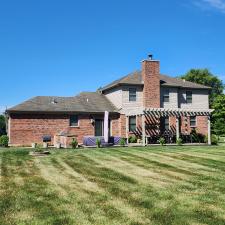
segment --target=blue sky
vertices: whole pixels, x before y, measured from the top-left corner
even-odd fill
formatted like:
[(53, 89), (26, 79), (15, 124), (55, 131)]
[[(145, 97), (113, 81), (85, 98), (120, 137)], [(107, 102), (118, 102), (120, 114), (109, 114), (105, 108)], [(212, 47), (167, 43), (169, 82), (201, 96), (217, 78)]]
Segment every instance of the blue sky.
[(140, 68), (140, 61), (145, 58), (149, 52), (153, 53), (155, 58), (161, 60), (161, 72), (173, 76), (181, 75), (191, 68), (208, 68), (225, 81), (225, 0), (173, 0), (169, 1), (163, 0), (154, 1), (146, 0), (63, 0), (16, 1), (10, 0), (0, 0), (0, 76), (1, 80), (0, 93), (0, 112), (6, 106), (12, 106), (33, 96), (44, 95), (73, 96), (82, 91), (93, 91), (107, 83)]

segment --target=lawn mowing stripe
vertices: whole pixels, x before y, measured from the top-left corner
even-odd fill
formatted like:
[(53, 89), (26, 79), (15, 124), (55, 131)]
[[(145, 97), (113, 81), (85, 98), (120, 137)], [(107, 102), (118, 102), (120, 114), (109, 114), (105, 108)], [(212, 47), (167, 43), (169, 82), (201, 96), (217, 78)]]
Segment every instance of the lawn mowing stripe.
[(145, 164), (136, 161), (134, 162), (128, 159), (129, 158), (114, 156), (110, 155), (110, 157), (106, 163), (105, 163), (101, 161), (101, 156), (105, 153), (98, 152), (98, 155), (95, 155), (96, 157), (95, 161), (110, 168), (116, 168), (114, 169), (121, 173), (126, 173), (136, 179), (140, 182), (149, 183), (151, 182), (151, 185), (157, 187), (161, 187), (165, 186), (170, 185), (180, 180), (184, 180), (184, 175), (180, 173), (173, 171), (158, 169), (158, 170), (150, 166), (150, 167)]
[[(48, 184), (39, 176), (38, 171), (34, 164), (32, 164), (27, 155), (21, 156), (17, 155), (13, 160), (12, 154), (6, 154), (3, 158), (3, 162), (5, 169), (5, 174), (3, 175), (4, 187), (4, 194), (1, 199), (0, 216), (2, 222), (3, 220), (5, 225), (10, 224), (15, 224), (15, 221), (20, 221), (21, 225), (24, 219), (28, 224), (45, 224), (49, 223), (60, 224), (74, 224), (67, 215), (64, 209), (60, 209), (60, 207), (56, 206), (58, 204), (56, 200), (58, 196), (55, 195), (49, 188)], [(8, 179), (13, 176), (14, 177), (20, 176), (27, 181), (23, 185), (17, 186), (13, 179)], [(24, 212), (24, 209), (29, 209), (29, 212), (33, 212), (30, 217), (24, 218), (20, 218), (20, 212)], [(25, 169), (29, 169), (33, 175), (26, 174)], [(17, 167), (17, 171), (13, 170), (13, 166)], [(23, 165), (18, 169), (17, 165)], [(49, 192), (45, 192), (46, 189)]]
[[(160, 198), (160, 195), (156, 193), (158, 192), (156, 190), (154, 191), (147, 186), (142, 186), (142, 188), (138, 188), (141, 186), (137, 186), (133, 183), (132, 187), (129, 187), (130, 192), (127, 192), (125, 188), (124, 190), (124, 186), (120, 188), (117, 184), (118, 182), (114, 184), (114, 186), (109, 185), (111, 184), (110, 182), (108, 186), (107, 181), (101, 180), (99, 181), (97, 177), (94, 178), (99, 184), (99, 185), (103, 187), (108, 189), (108, 190), (111, 194), (126, 200), (131, 204), (135, 206), (140, 206), (138, 207), (146, 208), (146, 213), (149, 217), (151, 215), (151, 211), (149, 211), (149, 209), (153, 209), (154, 205), (152, 205), (152, 203), (156, 197)], [(93, 176), (95, 175), (96, 171), (92, 173), (92, 169), (91, 171), (85, 171), (88, 166), (89, 165), (85, 165), (81, 170), (81, 165), (79, 165), (79, 170), (84, 174), (85, 174), (91, 178), (89, 179), (93, 179)], [(71, 165), (71, 159), (69, 162), (72, 167), (76, 170), (77, 169), (76, 167), (78, 163), (74, 164), (72, 163)], [(162, 196), (163, 200), (166, 196), (170, 197), (173, 195), (169, 194), (169, 196), (166, 191), (165, 193), (166, 194)], [(142, 192), (141, 196), (138, 194), (135, 199), (135, 195), (139, 192), (136, 191)], [(132, 184), (126, 183), (127, 187), (128, 186)], [(153, 196), (152, 192), (154, 192)], [(149, 193), (151, 193), (150, 197)], [(90, 160), (91, 159), (87, 160), (90, 161)]]
[[(81, 209), (84, 210), (84, 213), (89, 214), (89, 220), (92, 218), (91, 222), (95, 222), (92, 217), (93, 217), (93, 212), (95, 209), (95, 204), (99, 204), (98, 205), (101, 210), (101, 216), (112, 220), (111, 216), (120, 217), (120, 223), (126, 224), (124, 223), (129, 220), (130, 215), (125, 216), (119, 211), (130, 211), (128, 207), (123, 205), (125, 204), (118, 200), (117, 203), (120, 202), (120, 207), (116, 208), (115, 207), (115, 203), (112, 199), (106, 198), (103, 203), (102, 201), (103, 197), (108, 195), (101, 189), (97, 191), (99, 192), (93, 192), (95, 191), (91, 189), (91, 186), (89, 192), (86, 188), (85, 193), (81, 191), (82, 187), (82, 185), (79, 185), (80, 178), (78, 181), (77, 179), (78, 176), (81, 177), (83, 176), (76, 173), (74, 178), (72, 175), (74, 175), (71, 170), (69, 173), (70, 174), (70, 180), (69, 178), (67, 184), (67, 189), (65, 185), (65, 187), (71, 198), (75, 197), (74, 196), (73, 192), (78, 192), (79, 190), (79, 197), (76, 197), (76, 200), (85, 194), (87, 194), (90, 196), (85, 196), (85, 199), (89, 199), (88, 201), (83, 200), (79, 200), (79, 202), (87, 202), (82, 204), (83, 205)], [(68, 170), (68, 164), (67, 166), (63, 168), (64, 162), (61, 162), (54, 158), (52, 159), (51, 157), (50, 162), (51, 162), (51, 167), (53, 162), (55, 167), (55, 171), (59, 176), (63, 176), (67, 177), (69, 175), (68, 174), (65, 168)], [(140, 219), (137, 220), (138, 216), (137, 214), (136, 217), (136, 222), (140, 224)], [(71, 184), (75, 183), (80, 188), (76, 188)], [(50, 165), (45, 165), (45, 170), (48, 170)], [(56, 169), (61, 169), (62, 173), (61, 173)], [(91, 205), (93, 205), (93, 209), (91, 211)], [(142, 218), (142, 220), (146, 221), (146, 219)], [(89, 211), (90, 209), (90, 213), (88, 213)], [(98, 201), (101, 200), (100, 202)]]
[[(147, 158), (144, 156), (140, 156), (141, 154), (140, 155), (130, 152), (124, 152), (119, 150), (116, 152), (119, 152), (122, 156), (123, 154), (122, 160), (127, 160), (133, 163), (139, 163), (139, 166), (145, 166), (145, 168), (153, 168), (157, 167), (157, 168), (169, 170), (183, 174), (190, 175), (195, 175), (195, 173), (191, 171), (183, 169), (184, 168), (179, 168), (175, 166), (167, 164), (168, 163), (162, 163), (159, 161), (154, 160)], [(118, 153), (117, 155), (119, 156)]]
[(195, 163), (211, 168), (218, 170), (220, 170), (224, 172), (225, 170), (225, 163), (223, 162), (211, 159), (207, 159), (195, 156), (191, 156), (185, 155), (181, 153), (179, 154), (173, 155), (172, 157), (176, 159), (180, 159), (190, 162)]

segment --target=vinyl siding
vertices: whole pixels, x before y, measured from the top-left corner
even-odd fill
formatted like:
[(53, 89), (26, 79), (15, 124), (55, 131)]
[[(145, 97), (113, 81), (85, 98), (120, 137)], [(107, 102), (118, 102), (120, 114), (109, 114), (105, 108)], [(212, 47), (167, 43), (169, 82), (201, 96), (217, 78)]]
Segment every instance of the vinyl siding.
[[(209, 109), (209, 103), (208, 94), (208, 90), (188, 89), (180, 89), (179, 92), (179, 107), (183, 109)], [(192, 102), (191, 104), (187, 104), (186, 101), (186, 92), (187, 90), (191, 90), (192, 92)]]
[(104, 93), (105, 96), (119, 109), (123, 108), (122, 107), (122, 91), (121, 87), (116, 87), (114, 88), (109, 90)]
[[(178, 88), (169, 88), (161, 87), (160, 92), (160, 107), (163, 108), (178, 108)], [(169, 102), (163, 102), (164, 91), (169, 90)]]

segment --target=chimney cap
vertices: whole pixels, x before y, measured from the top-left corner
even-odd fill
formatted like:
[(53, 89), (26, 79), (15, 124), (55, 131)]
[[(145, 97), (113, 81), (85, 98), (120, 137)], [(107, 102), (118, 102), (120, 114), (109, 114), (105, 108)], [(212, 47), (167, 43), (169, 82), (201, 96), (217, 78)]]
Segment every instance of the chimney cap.
[(153, 60), (153, 54), (149, 53), (151, 54), (148, 54), (148, 58), (149, 60)]

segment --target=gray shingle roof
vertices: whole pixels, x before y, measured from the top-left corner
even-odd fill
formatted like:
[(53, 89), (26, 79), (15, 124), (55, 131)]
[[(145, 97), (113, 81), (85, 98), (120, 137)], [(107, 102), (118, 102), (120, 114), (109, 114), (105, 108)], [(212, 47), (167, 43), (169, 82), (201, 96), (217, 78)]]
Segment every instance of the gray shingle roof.
[[(161, 86), (182, 87), (185, 88), (208, 89), (212, 89), (209, 87), (205, 86), (195, 83), (187, 81), (182, 80), (182, 79), (170, 77), (169, 76), (160, 74), (160, 78)], [(139, 85), (143, 85), (141, 71), (136, 71), (132, 73), (131, 73), (126, 76), (122, 77), (122, 78), (115, 81), (101, 88), (101, 91), (105, 91), (105, 90), (109, 89), (118, 85)]]
[(68, 97), (46, 96), (38, 96), (30, 99), (20, 104), (8, 109), (7, 111), (10, 112), (66, 112), (81, 112), (100, 113), (106, 111), (113, 112), (117, 112), (117, 110), (115, 106), (103, 95), (98, 92), (83, 92), (78, 95), (73, 97)]

